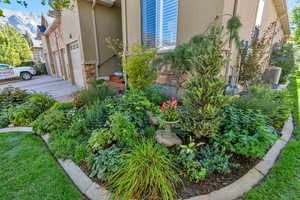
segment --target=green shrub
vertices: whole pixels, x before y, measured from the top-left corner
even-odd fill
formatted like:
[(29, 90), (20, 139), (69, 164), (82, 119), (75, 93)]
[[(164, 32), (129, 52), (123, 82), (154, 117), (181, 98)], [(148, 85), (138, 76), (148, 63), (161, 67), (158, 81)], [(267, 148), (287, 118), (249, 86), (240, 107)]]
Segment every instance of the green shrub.
[(270, 65), (282, 68), (282, 71), (280, 79), (280, 83), (284, 83), (288, 80), (289, 76), (292, 72), (295, 67), (295, 62), (294, 51), (295, 51), (292, 43), (282, 42), (278, 42), (280, 43), (276, 43), (273, 48), (270, 60)]
[(134, 123), (135, 127), (141, 130), (144, 129), (149, 122), (149, 116), (147, 115), (147, 111), (151, 111), (156, 107), (151, 104), (151, 103), (145, 96), (145, 95), (142, 91), (136, 90), (130, 90), (126, 92), (126, 93), (122, 98), (116, 107), (114, 111), (116, 112), (120, 112), (127, 116), (132, 123)]
[(96, 155), (93, 156), (93, 163), (90, 176), (92, 177), (96, 177), (101, 180), (106, 181), (108, 181), (111, 177), (111, 176), (115, 174), (119, 168), (120, 163), (122, 158), (122, 154), (121, 149), (120, 149), (115, 146), (113, 146), (107, 149), (98, 151)]
[(155, 144), (151, 141), (146, 142), (140, 143), (134, 146), (131, 152), (124, 154), (120, 163), (118, 171), (111, 176), (109, 188), (113, 191), (112, 199), (119, 199), (123, 200), (134, 199), (156, 199), (160, 198), (166, 200), (174, 199), (176, 195), (175, 185), (181, 181), (177, 174), (176, 169), (169, 157), (168, 150), (161, 145)]
[(108, 121), (109, 111), (110, 107), (106, 107), (109, 101), (105, 101), (99, 104), (95, 104), (87, 108), (84, 112), (80, 112), (76, 114), (73, 113), (73, 110), (67, 113), (67, 116), (71, 115), (73, 120), (68, 128), (63, 132), (57, 131), (53, 133), (50, 137), (50, 147), (52, 151), (54, 151), (57, 156), (63, 158), (74, 158), (75, 152), (78, 145), (83, 144), (87, 144), (93, 130), (98, 129), (105, 128), (107, 119)]
[(180, 174), (185, 177), (189, 180), (191, 181), (198, 182), (204, 179), (207, 173), (207, 170), (201, 166), (199, 161), (196, 158), (199, 146), (203, 144), (199, 143), (196, 143), (190, 139), (190, 143), (186, 145), (181, 145), (178, 147), (179, 151), (179, 153), (174, 154), (173, 158), (175, 162), (179, 167), (180, 165)]
[(155, 68), (151, 66), (151, 60), (152, 62), (156, 55), (156, 51), (145, 48), (138, 45), (135, 45), (132, 49), (132, 50), (131, 54), (127, 57), (125, 68), (128, 76), (128, 81), (130, 88), (135, 89), (142, 89), (146, 86), (151, 84), (152, 81), (156, 79), (156, 72)]
[(249, 110), (244, 110), (239, 108), (233, 107), (227, 107), (225, 110), (225, 121), (224, 119), (220, 132), (223, 134), (217, 134), (212, 137), (213, 143), (221, 148), (226, 148), (226, 150), (249, 157), (258, 158), (262, 158), (265, 154), (269, 147), (274, 143), (277, 138), (276, 134), (273, 128), (266, 125), (267, 121), (265, 116), (261, 114), (256, 111)]
[(157, 85), (148, 85), (150, 86), (146, 86), (143, 91), (146, 98), (152, 103), (156, 105), (161, 105), (161, 104), (169, 99), (169, 97), (163, 94), (163, 88)]
[(197, 137), (208, 136), (217, 133), (222, 117), (220, 113), (228, 101), (228, 97), (224, 95), (224, 83), (220, 78), (220, 74), (221, 70), (228, 60), (224, 58), (225, 46), (222, 26), (215, 24), (209, 29), (208, 34), (196, 36), (190, 41), (190, 50), (191, 52), (189, 60), (193, 72), (189, 73), (189, 79), (185, 84), (185, 92), (183, 98), (183, 105), (181, 117), (181, 126), (183, 130), (194, 133)]
[(47, 95), (42, 93), (36, 93), (34, 94), (29, 98), (27, 102), (31, 103), (39, 107), (42, 112), (46, 111), (47, 110), (52, 107), (55, 102), (55, 100)]
[(73, 102), (76, 106), (81, 107), (85, 105), (90, 105), (94, 104), (98, 102), (104, 101), (107, 97), (112, 97), (116, 95), (116, 93), (111, 87), (104, 83), (102, 84), (98, 84), (98, 82), (93, 82), (91, 86), (87, 89), (81, 91), (75, 94)]
[(78, 145), (80, 146), (77, 146), (75, 151), (74, 158), (75, 162), (79, 164), (83, 161), (88, 157), (88, 150), (86, 146), (82, 144)]
[(212, 146), (207, 145), (199, 151), (197, 156), (201, 167), (206, 169), (207, 170), (207, 174), (210, 174), (216, 172), (223, 174), (231, 173), (230, 172), (230, 167), (238, 167), (238, 165), (230, 162), (229, 160), (231, 157), (231, 155), (227, 155), (221, 148), (219, 148)]
[(50, 149), (54, 152), (55, 156), (56, 156), (63, 159), (74, 159), (74, 155), (78, 146), (84, 142), (79, 138), (73, 137), (68, 136), (69, 132), (64, 132), (62, 133), (58, 133), (52, 134), (50, 138), (49, 139), (49, 145)]
[(0, 113), (0, 128), (4, 128), (8, 127), (8, 126), (10, 123), (11, 113), (12, 113), (14, 109), (13, 105), (12, 107), (10, 107), (3, 109)]
[(64, 111), (68, 111), (74, 108), (74, 104), (71, 102), (56, 102), (51, 108), (51, 110), (57, 110)]
[(9, 87), (5, 88), (0, 91), (0, 112), (3, 109), (7, 108), (7, 106), (13, 106), (18, 105), (23, 103), (30, 97), (30, 93), (27, 92), (27, 91), (19, 89), (19, 88), (18, 88)]
[(42, 135), (46, 134), (50, 134), (54, 132), (62, 132), (67, 128), (69, 127), (70, 120), (69, 120), (64, 112), (59, 110), (54, 110), (50, 109), (50, 110), (46, 112), (41, 115), (33, 122), (32, 127), (33, 125), (33, 130), (38, 134)]
[(257, 86), (253, 86), (249, 87), (249, 92), (246, 96), (242, 96), (235, 102), (239, 107), (245, 109), (251, 109), (256, 111), (261, 112), (265, 115), (268, 116), (270, 121), (275, 128), (281, 128), (284, 124), (288, 118), (290, 114), (290, 108), (291, 104), (288, 91), (286, 90), (279, 91), (277, 90), (272, 90), (269, 86), (265, 85), (259, 85)]
[(39, 106), (33, 103), (27, 102), (20, 105), (18, 105), (12, 113), (10, 117), (10, 121), (16, 126), (28, 126), (43, 112)]
[(91, 136), (88, 142), (90, 147), (94, 151), (102, 150), (102, 149), (106, 148), (113, 143), (114, 140), (115, 142), (115, 137), (109, 129), (103, 128), (101, 129), (97, 129), (93, 131)]
[(31, 96), (26, 102), (20, 105), (18, 105), (12, 113), (10, 117), (10, 121), (16, 126), (26, 126), (31, 125), (31, 123), (35, 121), (38, 117), (41, 114), (51, 107), (54, 103), (56, 101), (52, 98), (51, 98), (44, 94), (38, 93), (36, 93)]
[(126, 146), (134, 144), (138, 136), (139, 136), (137, 131), (133, 123), (126, 118), (122, 113), (116, 113), (111, 116), (110, 117), (110, 121), (111, 131), (114, 136), (115, 134), (115, 137), (119, 145), (124, 146)]

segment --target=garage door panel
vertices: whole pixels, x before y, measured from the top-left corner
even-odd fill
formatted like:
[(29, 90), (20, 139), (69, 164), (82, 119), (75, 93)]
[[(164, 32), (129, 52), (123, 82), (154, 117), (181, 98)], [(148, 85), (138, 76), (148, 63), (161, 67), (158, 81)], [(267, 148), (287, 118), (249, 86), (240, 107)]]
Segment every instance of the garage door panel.
[(78, 43), (77, 43), (70, 45), (70, 51), (72, 64), (73, 68), (74, 78), (75, 84), (80, 87), (84, 87), (83, 73), (81, 63), (81, 58), (80, 49)]

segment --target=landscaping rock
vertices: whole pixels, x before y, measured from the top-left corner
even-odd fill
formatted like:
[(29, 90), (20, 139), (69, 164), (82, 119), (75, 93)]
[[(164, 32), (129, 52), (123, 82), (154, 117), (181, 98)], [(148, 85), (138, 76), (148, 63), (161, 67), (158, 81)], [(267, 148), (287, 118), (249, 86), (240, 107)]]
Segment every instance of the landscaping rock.
[(168, 147), (170, 147), (176, 145), (180, 145), (182, 144), (182, 140), (174, 133), (173, 132), (169, 132), (167, 135), (165, 130), (158, 130), (156, 133), (156, 139), (158, 143), (163, 144)]

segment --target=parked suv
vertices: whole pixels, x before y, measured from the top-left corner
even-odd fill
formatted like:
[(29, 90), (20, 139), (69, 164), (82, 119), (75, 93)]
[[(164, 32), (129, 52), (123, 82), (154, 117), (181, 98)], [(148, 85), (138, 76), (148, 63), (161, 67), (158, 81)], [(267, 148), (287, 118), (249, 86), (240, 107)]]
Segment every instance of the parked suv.
[(8, 65), (4, 64), (0, 64), (0, 80), (8, 79), (13, 78), (17, 78), (19, 77), (24, 80), (28, 80), (32, 79), (32, 76), (36, 75), (36, 70), (35, 70), (31, 67), (27, 66), (15, 67)]

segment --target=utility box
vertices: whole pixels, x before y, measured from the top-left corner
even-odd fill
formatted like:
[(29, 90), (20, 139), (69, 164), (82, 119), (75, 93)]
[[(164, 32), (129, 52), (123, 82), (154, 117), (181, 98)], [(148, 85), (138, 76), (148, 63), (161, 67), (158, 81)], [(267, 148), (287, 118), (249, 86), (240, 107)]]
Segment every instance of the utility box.
[(280, 77), (282, 72), (282, 69), (280, 67), (276, 67), (272, 66), (274, 67), (270, 67), (266, 69), (263, 75), (263, 81), (269, 84), (279, 84)]

